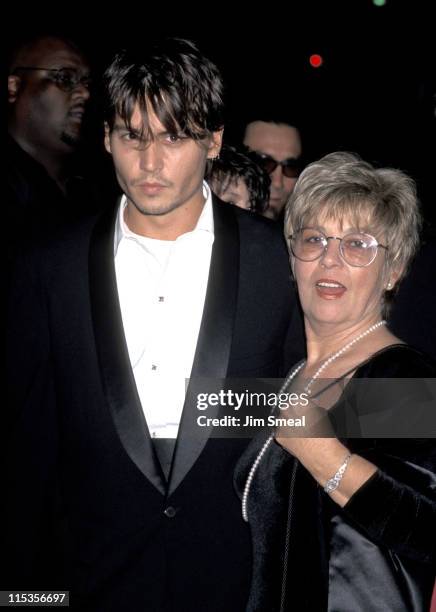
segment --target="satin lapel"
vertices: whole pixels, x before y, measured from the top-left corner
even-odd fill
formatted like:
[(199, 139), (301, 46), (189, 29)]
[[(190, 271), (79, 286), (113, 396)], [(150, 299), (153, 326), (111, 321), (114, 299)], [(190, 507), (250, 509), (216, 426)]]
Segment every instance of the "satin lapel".
[[(175, 490), (200, 455), (210, 435), (211, 428), (199, 427), (196, 422), (199, 412), (196, 407), (197, 394), (200, 390), (201, 383), (200, 378), (215, 379), (218, 388), (221, 388), (220, 379), (224, 379), (227, 373), (236, 310), (239, 275), (239, 235), (238, 226), (232, 206), (222, 204), (214, 199), (214, 240), (204, 309), (191, 376), (187, 391), (169, 484), (169, 495)], [(219, 407), (208, 407), (207, 416), (214, 417), (218, 413)], [(209, 387), (208, 392), (215, 390)]]
[(95, 227), (91, 238), (89, 258), (89, 285), (93, 323), (96, 346), (103, 386), (117, 432), (128, 455), (139, 469), (163, 495), (166, 491), (166, 486), (160, 465), (155, 456), (152, 442), (139, 399), (126, 345), (117, 290), (114, 260), (114, 235), (115, 217), (112, 213), (102, 216)]

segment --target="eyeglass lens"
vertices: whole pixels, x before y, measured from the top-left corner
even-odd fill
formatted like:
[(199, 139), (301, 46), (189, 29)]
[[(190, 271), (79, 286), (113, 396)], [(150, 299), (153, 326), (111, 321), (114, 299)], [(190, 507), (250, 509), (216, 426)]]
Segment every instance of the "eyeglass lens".
[(82, 76), (74, 69), (63, 68), (56, 71), (51, 71), (51, 78), (56, 84), (59, 88), (65, 91), (71, 91), (77, 87), (80, 84), (87, 88), (89, 88), (91, 84), (91, 78), (87, 75)]
[(278, 161), (270, 156), (264, 154), (256, 153), (256, 160), (259, 165), (261, 165), (268, 174), (272, 174), (279, 165), (281, 166), (284, 177), (285, 176), (288, 178), (297, 178), (301, 171), (301, 165), (299, 160), (291, 158), (282, 161)]
[(47, 71), (47, 78), (55, 84), (61, 90), (69, 92), (76, 88), (79, 84), (89, 89), (92, 83), (91, 77), (88, 74), (82, 75), (75, 69), (66, 67), (56, 68), (52, 68), (29, 66), (15, 66), (13, 73), (17, 71)]
[(265, 170), (270, 174), (280, 165), (282, 168), (283, 175), (289, 178), (297, 178), (300, 173), (300, 167), (297, 160), (290, 159), (286, 160), (280, 162), (272, 158), (266, 158), (263, 163)]
[(328, 245), (328, 239), (339, 239), (339, 250), (342, 257), (346, 262), (353, 266), (360, 267), (369, 265), (374, 259), (377, 253), (378, 244), (375, 238), (367, 234), (361, 233), (351, 233), (346, 235), (342, 238), (332, 237), (327, 237), (320, 231), (308, 228), (304, 228), (297, 233), (291, 240), (292, 253), (298, 258), (304, 261), (313, 261), (321, 257)]

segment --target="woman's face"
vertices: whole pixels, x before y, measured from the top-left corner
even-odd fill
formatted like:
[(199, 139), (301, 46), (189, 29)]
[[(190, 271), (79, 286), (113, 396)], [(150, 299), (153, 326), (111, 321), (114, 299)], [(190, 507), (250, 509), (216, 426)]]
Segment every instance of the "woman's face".
[[(373, 262), (368, 267), (354, 267), (346, 263), (342, 258), (339, 251), (340, 240), (329, 240), (327, 248), (320, 258), (310, 262), (306, 262), (293, 257), (293, 269), (305, 318), (312, 325), (336, 324), (341, 329), (358, 327), (368, 320), (368, 324), (381, 319), (382, 297), (390, 278), (386, 270), (384, 248), (378, 248), (377, 254)], [(310, 227), (315, 227), (328, 236), (342, 237), (348, 233), (360, 230), (346, 220), (341, 223), (324, 217), (310, 223)], [(385, 244), (384, 236), (376, 235), (374, 231), (364, 230), (375, 237), (380, 243)]]
[(216, 181), (211, 184), (211, 188), (222, 201), (227, 202), (244, 209), (250, 209), (250, 195), (244, 179), (239, 177), (221, 184)]

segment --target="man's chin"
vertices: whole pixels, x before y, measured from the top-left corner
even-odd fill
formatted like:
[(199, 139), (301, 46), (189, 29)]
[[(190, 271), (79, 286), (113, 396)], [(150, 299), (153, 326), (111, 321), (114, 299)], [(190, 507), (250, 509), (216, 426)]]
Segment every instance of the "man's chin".
[(76, 149), (80, 143), (81, 137), (79, 133), (76, 133), (66, 132), (65, 131), (61, 133), (61, 141), (65, 144), (70, 148), (72, 149)]
[(136, 210), (141, 214), (145, 216), (150, 216), (161, 217), (167, 215), (171, 213), (178, 208), (178, 206), (170, 205), (160, 205), (156, 204), (156, 205), (151, 204), (147, 205), (141, 204), (135, 204)]
[(267, 209), (263, 214), (267, 217), (276, 220), (280, 217), (284, 208), (284, 204), (282, 201), (278, 200), (270, 200), (270, 201), (269, 205)]

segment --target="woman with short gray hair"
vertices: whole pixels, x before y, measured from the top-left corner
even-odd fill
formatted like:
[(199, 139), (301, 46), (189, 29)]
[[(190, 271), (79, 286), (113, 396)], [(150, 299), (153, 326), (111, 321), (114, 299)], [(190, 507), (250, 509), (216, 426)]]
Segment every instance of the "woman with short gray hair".
[(377, 169), (352, 153), (333, 153), (308, 166), (301, 174), (288, 203), (285, 215), (285, 232), (289, 248), (291, 265), (304, 316), (308, 358), (293, 366), (280, 392), (299, 398), (277, 416), (274, 429), (254, 439), (240, 461), (235, 478), (242, 498), (242, 514), (251, 525), (253, 544), (253, 584), (247, 610), (256, 612), (281, 610), (355, 612), (428, 612), (435, 573), (436, 547), (434, 533), (436, 522), (436, 455), (434, 441), (424, 439), (436, 431), (434, 386), (425, 381), (436, 376), (435, 362), (391, 334), (383, 317), (389, 300), (408, 267), (418, 245), (420, 219), (414, 183), (404, 172), (387, 168)]

